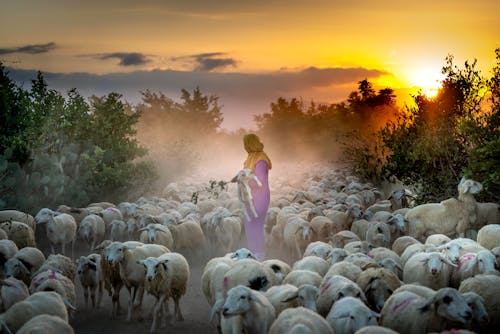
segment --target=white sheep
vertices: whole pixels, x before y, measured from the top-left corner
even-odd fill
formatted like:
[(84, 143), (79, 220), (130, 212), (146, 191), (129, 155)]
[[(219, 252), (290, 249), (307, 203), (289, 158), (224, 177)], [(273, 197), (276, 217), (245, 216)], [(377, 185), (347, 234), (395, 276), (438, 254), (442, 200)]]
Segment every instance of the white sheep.
[(406, 283), (418, 283), (436, 290), (448, 286), (450, 280), (452, 267), (456, 267), (456, 264), (453, 263), (441, 253), (435, 252), (428, 253), (420, 253), (416, 254), (408, 260), (404, 266), (403, 273), (403, 281)]
[(242, 260), (235, 261), (231, 268), (224, 277), (223, 281), (226, 292), (231, 288), (240, 285), (245, 285), (252, 289), (259, 291), (265, 291), (274, 285), (277, 285), (277, 279), (275, 273), (269, 268), (256, 260), (250, 259), (244, 259)]
[(15, 304), (4, 313), (0, 314), (0, 322), (3, 326), (7, 327), (10, 332), (15, 333), (27, 322), (36, 316), (42, 314), (47, 314), (57, 316), (64, 320), (66, 322), (68, 322), (68, 314), (64, 300), (59, 294), (53, 291), (41, 291), (33, 294), (26, 298), (26, 299)]
[(301, 258), (307, 246), (310, 242), (314, 240), (313, 230), (307, 221), (297, 216), (291, 218), (287, 221), (286, 225), (283, 231), (284, 242), (289, 252), (290, 257), (297, 259)]
[(11, 220), (11, 221), (15, 221), (23, 223), (31, 227), (34, 232), (36, 231), (36, 224), (35, 220), (33, 216), (27, 213), (21, 211), (15, 210), (0, 210), (0, 222), (3, 222)]
[(274, 273), (277, 280), (278, 284), (281, 284), (286, 276), (287, 275), (292, 271), (291, 267), (285, 262), (278, 259), (269, 259), (262, 262), (262, 265), (271, 269)]
[(298, 307), (296, 308), (287, 309), (280, 313), (279, 315), (273, 323), (269, 330), (269, 334), (278, 334), (301, 333), (332, 334), (335, 333), (328, 322), (322, 317), (313, 311), (310, 310), (303, 307)]
[(310, 225), (317, 237), (318, 241), (324, 242), (328, 242), (329, 237), (331, 233), (337, 232), (336, 226), (330, 218), (321, 215), (313, 217), (310, 221)]
[[(242, 205), (246, 220), (249, 221), (255, 218), (259, 218), (257, 213), (254, 205), (252, 191), (250, 187), (250, 181), (253, 181), (260, 188), (262, 184), (256, 175), (249, 169), (241, 169), (231, 181), (232, 182), (236, 182), (238, 186), (238, 197)], [(249, 215), (252, 214), (252, 217)]]
[[(166, 247), (160, 245), (150, 244), (139, 246), (131, 246), (118, 242), (113, 242), (108, 246), (106, 248), (106, 259), (112, 264), (118, 264), (119, 268), (120, 276), (129, 293), (128, 311), (127, 316), (127, 321), (132, 321), (132, 313), (135, 306), (138, 306), (140, 315), (140, 308), (142, 304), (145, 271), (143, 266), (137, 263), (138, 260), (145, 259), (152, 256), (157, 257), (169, 251)], [(136, 304), (133, 302), (138, 299)]]
[(110, 224), (110, 234), (109, 234), (111, 241), (120, 241), (122, 242), (127, 240), (128, 232), (128, 228), (127, 223), (126, 223), (122, 220), (113, 220)]
[(69, 314), (75, 314), (72, 312), (77, 310), (73, 308), (76, 304), (76, 296), (75, 287), (73, 281), (59, 272), (52, 270), (47, 270), (36, 274), (33, 278), (29, 287), (29, 290), (32, 294), (36, 292), (45, 291), (55, 291), (63, 297), (63, 300), (67, 300), (69, 304), (67, 305)]
[(381, 325), (392, 329), (400, 333), (417, 334), (422, 334), (432, 332), (439, 332), (444, 329), (448, 321), (457, 321), (464, 325), (472, 318), (472, 311), (463, 297), (457, 290), (450, 288), (442, 288), (429, 298), (424, 298), (414, 293), (406, 291), (395, 293), (387, 300), (381, 312)]
[(209, 225), (209, 233), (212, 237), (212, 248), (221, 250), (225, 253), (232, 251), (236, 246), (240, 239), (242, 227), (242, 223), (240, 218), (236, 216), (231, 215), (229, 216), (217, 216), (213, 217)]
[(3, 271), (3, 267), (6, 261), (15, 255), (19, 249), (18, 248), (16, 244), (11, 240), (7, 239), (1, 239), (0, 242), (0, 267)]
[(47, 208), (44, 208), (39, 211), (35, 217), (37, 224), (43, 223), (47, 223), (46, 230), (52, 254), (55, 254), (55, 246), (61, 243), (62, 250), (62, 254), (65, 255), (65, 248), (66, 244), (71, 243), (72, 249), (72, 259), (74, 255), (74, 245), (76, 238), (77, 225), (75, 219), (71, 215), (63, 213), (59, 215), (55, 212)]
[[(467, 327), (473, 329), (478, 329), (482, 327), (480, 326), (486, 325), (489, 321), (489, 317), (486, 308), (484, 300), (481, 296), (474, 292), (467, 292), (462, 294), (465, 300), (472, 311), (472, 318)], [(455, 326), (459, 328), (459, 325)]]
[(496, 247), (500, 246), (500, 224), (490, 224), (492, 225), (487, 225), (481, 228), (478, 232), (477, 238), (477, 242), (482, 246), (490, 250)]
[(322, 278), (318, 273), (310, 270), (301, 270), (293, 270), (287, 274), (283, 281), (283, 284), (290, 284), (299, 287), (305, 284), (309, 284), (317, 287), (321, 284)]
[(183, 318), (179, 303), (181, 298), (186, 292), (190, 274), (189, 265), (184, 256), (178, 253), (166, 253), (158, 257), (149, 257), (143, 260), (137, 260), (141, 264), (146, 268), (145, 281), (145, 287), (147, 292), (155, 297), (156, 301), (153, 310), (153, 321), (150, 332), (154, 332), (156, 330), (159, 317), (166, 306), (170, 297), (174, 300), (174, 313), (177, 320), (182, 321)]
[(141, 233), (139, 238), (140, 242), (147, 244), (157, 244), (162, 245), (172, 250), (174, 242), (172, 234), (169, 228), (163, 225), (154, 223), (156, 224), (149, 224), (145, 227), (139, 230)]
[(449, 237), (443, 234), (433, 234), (427, 237), (424, 244), (427, 246), (440, 246), (449, 243), (452, 239)]
[(34, 276), (40, 273), (45, 271), (50, 270), (56, 271), (61, 273), (72, 281), (74, 281), (76, 272), (76, 266), (74, 262), (68, 257), (60, 254), (51, 254), (40, 267), (33, 275)]
[(468, 292), (474, 292), (483, 298), (486, 309), (490, 320), (489, 323), (482, 328), (485, 332), (489, 332), (493, 333), (496, 332), (500, 323), (500, 299), (497, 297), (500, 296), (500, 275), (482, 274), (463, 280), (458, 290), (464, 294)]
[(42, 314), (34, 317), (25, 323), (17, 332), (17, 334), (29, 334), (46, 333), (69, 334), (74, 334), (73, 328), (64, 320), (60, 317), (46, 314)]
[(366, 234), (365, 240), (369, 243), (374, 247), (390, 247), (391, 237), (390, 227), (386, 224), (381, 222), (374, 222), (369, 225)]
[(459, 195), (458, 198), (451, 198), (438, 203), (429, 203), (420, 205), (413, 208), (406, 213), (405, 218), (408, 222), (409, 234), (419, 240), (423, 241), (426, 236), (437, 233), (453, 236), (457, 235), (463, 238), (470, 225), (475, 223), (477, 219), (477, 204), (473, 196), (482, 190), (482, 183), (467, 179), (462, 179), (458, 186)]
[(496, 203), (485, 203), (477, 202), (477, 219), (476, 223), (471, 226), (472, 229), (479, 229), (485, 225), (496, 224), (500, 224), (500, 204)]
[(345, 249), (339, 248), (333, 248), (333, 249), (327, 259), (332, 265), (339, 262), (343, 261), (349, 254)]
[(340, 275), (335, 275), (330, 277), (325, 277), (319, 287), (319, 293), (317, 301), (317, 309), (319, 314), (326, 317), (330, 311), (331, 308), (334, 303), (343, 298), (349, 296), (358, 298), (367, 304), (366, 298), (363, 292), (356, 283)]
[(380, 315), (371, 310), (361, 301), (357, 298), (351, 297), (344, 297), (335, 303), (326, 317), (327, 322), (330, 324), (335, 333), (353, 334), (360, 328), (371, 325), (377, 325), (377, 319)]
[(176, 252), (180, 252), (182, 250), (191, 253), (198, 258), (201, 259), (205, 253), (205, 251), (207, 248), (207, 244), (205, 236), (200, 226), (200, 224), (191, 220), (186, 220), (181, 222), (178, 224), (169, 224), (168, 227), (170, 230), (174, 241), (173, 248)]
[(264, 295), (274, 307), (276, 315), (277, 316), (284, 310), (288, 308), (298, 307), (299, 306), (297, 298), (291, 298), (297, 296), (298, 287), (290, 284), (283, 284), (281, 285), (274, 286), (265, 291)]
[[(101, 264), (101, 255), (93, 253), (87, 256), (81, 256), (77, 261), (77, 272), (84, 294), (85, 306), (88, 310), (88, 303), (89, 291), (93, 308), (99, 308), (101, 303), (104, 286), (104, 279)], [(97, 304), (96, 301), (96, 291), (97, 293)]]
[(336, 263), (331, 266), (328, 271), (323, 278), (323, 281), (329, 280), (332, 276), (338, 275), (342, 276), (352, 281), (352, 282), (356, 282), (360, 275), (362, 271), (359, 266), (356, 265), (351, 262), (343, 261)]
[(106, 226), (104, 220), (99, 216), (94, 214), (90, 214), (83, 219), (79, 224), (77, 232), (80, 239), (85, 241), (89, 245), (89, 249), (93, 250), (96, 244), (97, 243), (101, 242), (104, 238), (106, 230)]
[(319, 257), (315, 256), (306, 256), (301, 259), (295, 262), (292, 268), (294, 270), (310, 270), (317, 273), (322, 277), (326, 274), (330, 266), (329, 262)]
[(9, 239), (15, 242), (18, 248), (31, 247), (36, 247), (35, 237), (34, 230), (26, 224), (21, 222), (13, 221), (9, 221), (5, 222), (1, 222), (0, 227), (7, 235)]
[(399, 279), (398, 276), (391, 271), (384, 268), (369, 268), (361, 273), (356, 282), (364, 293), (369, 305), (376, 311), (380, 312), (385, 302), (393, 292), (403, 284)]
[(414, 244), (420, 243), (419, 241), (412, 237), (408, 236), (403, 236), (399, 237), (395, 240), (394, 241), (391, 247), (391, 248), (394, 252), (400, 256), (401, 256), (406, 248), (411, 245)]
[(4, 268), (6, 276), (11, 276), (19, 279), (23, 281), (27, 285), (30, 283), (32, 275), (40, 268), (46, 259), (42, 252), (38, 249), (33, 247), (26, 247), (19, 250), (15, 255), (5, 262)]
[[(356, 331), (355, 334), (398, 334), (398, 333), (391, 329), (384, 327), (380, 326), (370, 325), (371, 326), (366, 326)], [(460, 334), (462, 333), (458, 333), (456, 334)], [(470, 333), (465, 333), (468, 334)]]
[(275, 319), (275, 311), (272, 305), (263, 294), (258, 291), (253, 290), (245, 286), (239, 285), (229, 290), (222, 311), (224, 318), (235, 317), (239, 317), (244, 331), (249, 334), (258, 333), (265, 333), (268, 331)]
[(0, 312), (4, 312), (16, 303), (27, 298), (30, 294), (28, 288), (24, 282), (13, 277), (9, 277), (0, 281)]
[(485, 274), (489, 272), (495, 272), (495, 265), (496, 259), (492, 252), (488, 250), (484, 250), (477, 253), (468, 253), (460, 257), (457, 267), (453, 269), (451, 276), (450, 285), (455, 288), (459, 287), (461, 282), (467, 278), (475, 276), (479, 274)]
[(330, 257), (332, 250), (333, 252), (333, 247), (329, 244), (325, 242), (319, 241), (314, 241), (307, 245), (303, 256), (316, 256), (326, 260)]
[(103, 220), (105, 224), (106, 228), (106, 230), (108, 230), (110, 225), (113, 220), (123, 220), (123, 216), (121, 212), (117, 207), (111, 206), (112, 207), (107, 207), (103, 210), (97, 213)]
[(341, 231), (329, 237), (329, 243), (334, 247), (342, 248), (347, 244), (351, 242), (357, 241), (361, 241), (361, 240), (354, 232), (345, 230), (347, 231)]

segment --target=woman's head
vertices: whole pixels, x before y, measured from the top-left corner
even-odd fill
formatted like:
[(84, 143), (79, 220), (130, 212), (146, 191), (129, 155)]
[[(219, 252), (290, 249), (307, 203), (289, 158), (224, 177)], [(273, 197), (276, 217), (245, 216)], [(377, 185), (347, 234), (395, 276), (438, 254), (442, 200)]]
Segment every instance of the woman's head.
[(263, 143), (261, 142), (259, 138), (256, 134), (251, 133), (246, 135), (243, 138), (244, 146), (245, 150), (249, 153), (254, 152), (262, 152), (264, 147)]

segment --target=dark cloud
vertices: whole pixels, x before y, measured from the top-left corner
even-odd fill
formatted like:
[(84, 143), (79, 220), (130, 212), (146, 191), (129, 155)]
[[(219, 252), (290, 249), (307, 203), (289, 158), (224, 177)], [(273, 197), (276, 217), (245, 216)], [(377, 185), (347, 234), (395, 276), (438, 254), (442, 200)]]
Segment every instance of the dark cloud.
[(0, 48), (0, 54), (24, 53), (31, 54), (35, 54), (46, 53), (53, 50), (53, 49), (57, 48), (57, 44), (53, 42), (49, 42), (51, 43), (29, 45), (13, 48)]
[(186, 60), (190, 62), (194, 63), (193, 71), (198, 71), (207, 72), (228, 67), (228, 66), (237, 67), (237, 61), (232, 58), (225, 57), (227, 54), (223, 52), (214, 52), (210, 53), (204, 53), (185, 56), (171, 58), (175, 61), (182, 60)]
[[(294, 97), (301, 98), (305, 101), (332, 102), (346, 100), (349, 93), (357, 88), (357, 82), (366, 78), (372, 79), (389, 73), (380, 70), (360, 68), (318, 68), (312, 67), (301, 70), (276, 71), (267, 73), (234, 73), (183, 71), (166, 70), (136, 71), (128, 73), (114, 73), (101, 75), (85, 73), (44, 73), (49, 86), (63, 92), (75, 87), (84, 96), (96, 95), (100, 96), (113, 92), (121, 93), (128, 102), (135, 103), (139, 102), (141, 98), (140, 92), (148, 89), (155, 92), (159, 91), (172, 98), (177, 99), (180, 95), (181, 89), (194, 90), (198, 85), (204, 94), (213, 94), (219, 96), (223, 106), (224, 120), (223, 127), (233, 129), (240, 127), (250, 128), (255, 126), (253, 119), (254, 115), (269, 112), (269, 105), (279, 97), (290, 98)], [(9, 69), (11, 78), (18, 82), (29, 84), (36, 75), (36, 71)]]
[(114, 53), (100, 54), (96, 56), (102, 60), (115, 58), (120, 60), (119, 65), (124, 66), (137, 66), (146, 64), (151, 61), (147, 56), (141, 53), (134, 52), (130, 53), (120, 52), (116, 52)]

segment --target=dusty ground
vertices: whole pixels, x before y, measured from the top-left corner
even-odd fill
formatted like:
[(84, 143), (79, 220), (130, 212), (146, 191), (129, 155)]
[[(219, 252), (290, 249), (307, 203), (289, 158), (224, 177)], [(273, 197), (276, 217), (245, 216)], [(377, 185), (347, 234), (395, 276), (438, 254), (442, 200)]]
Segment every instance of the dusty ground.
[[(124, 287), (121, 292), (120, 299), (122, 311), (116, 320), (111, 318), (111, 299), (105, 290), (100, 309), (85, 309), (83, 290), (77, 278), (75, 284), (77, 299), (77, 314), (69, 321), (77, 334), (96, 334), (103, 333), (108, 334), (115, 333), (132, 334), (149, 333), (152, 320), (150, 311), (155, 300), (150, 296), (145, 295), (143, 310), (144, 320), (140, 321), (135, 316), (130, 323), (125, 322), (128, 298), (128, 292)], [(205, 261), (195, 261), (187, 257), (190, 266), (191, 274), (187, 294), (181, 300), (180, 305), (185, 321), (179, 322), (169, 316), (167, 327), (157, 329), (157, 333), (217, 333), (216, 328), (209, 323), (210, 308), (201, 290), (201, 277)], [(37, 231), (37, 245), (48, 256), (48, 248), (42, 231)], [(83, 245), (77, 245), (75, 252), (75, 257), (89, 254), (88, 248)], [(169, 311), (173, 313), (173, 302), (169, 301)]]

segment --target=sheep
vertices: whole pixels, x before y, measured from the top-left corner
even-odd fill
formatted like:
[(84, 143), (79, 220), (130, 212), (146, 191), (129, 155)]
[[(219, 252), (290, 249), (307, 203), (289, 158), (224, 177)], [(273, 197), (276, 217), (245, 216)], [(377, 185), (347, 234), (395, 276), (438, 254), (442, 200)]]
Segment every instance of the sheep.
[[(482, 326), (487, 324), (489, 321), (489, 317), (485, 305), (484, 300), (481, 296), (474, 292), (467, 292), (462, 294), (465, 300), (472, 311), (472, 318), (468, 324), (468, 328), (478, 329)], [(458, 323), (455, 327), (459, 327)]]
[(15, 210), (0, 210), (0, 222), (11, 221), (15, 221), (23, 223), (27, 225), (35, 232), (36, 232), (36, 225), (35, 220), (33, 216), (27, 213), (21, 211)]
[[(264, 292), (272, 286), (277, 285), (277, 278), (273, 271), (268, 267), (253, 259), (244, 259), (235, 262), (223, 278), (224, 288), (226, 292), (231, 288), (240, 285), (245, 285), (252, 289), (259, 291), (264, 291)], [(286, 277), (283, 282), (285, 283)]]
[(227, 289), (227, 284), (224, 278), (226, 274), (231, 268), (234, 261), (224, 257), (220, 258), (215, 258), (209, 261), (205, 267), (201, 278), (202, 284), (202, 290), (208, 303), (211, 307), (210, 318), (211, 322), (214, 323), (220, 330), (220, 313), (222, 310), (222, 306), (225, 300)]
[(389, 227), (390, 231), (390, 244), (392, 245), (395, 240), (400, 237), (405, 235), (407, 231), (406, 222), (403, 214), (392, 214), (390, 218), (386, 221), (386, 223)]
[(297, 259), (301, 258), (308, 244), (313, 240), (314, 240), (313, 231), (311, 227), (307, 221), (297, 216), (289, 219), (283, 231), (284, 244), (288, 248), (290, 256)]
[(287, 263), (277, 259), (270, 259), (262, 262), (262, 265), (271, 269), (274, 273), (278, 284), (281, 284), (286, 276), (287, 275), (292, 271), (291, 267)]
[(369, 268), (361, 273), (356, 282), (364, 293), (369, 305), (376, 311), (379, 312), (390, 295), (392, 295), (393, 291), (400, 287), (402, 284), (397, 275), (393, 273), (393, 272), (383, 268)]
[(323, 282), (324, 281), (328, 280), (335, 275), (339, 275), (344, 277), (354, 282), (356, 282), (360, 275), (362, 271), (360, 267), (350, 262), (343, 261), (332, 265), (327, 272), (323, 278)]
[(66, 205), (59, 205), (55, 211), (56, 212), (61, 213), (65, 213), (71, 215), (75, 220), (78, 226), (81, 221), (87, 216), (92, 213), (96, 213), (91, 209), (87, 208), (76, 208), (70, 207)]
[(30, 294), (28, 288), (24, 282), (13, 277), (9, 277), (0, 281), (0, 313), (3, 313), (16, 303), (27, 298)]
[(424, 298), (411, 292), (405, 291), (394, 293), (386, 302), (381, 312), (381, 325), (392, 329), (400, 333), (419, 334), (427, 333), (435, 331), (439, 332), (444, 329), (448, 321), (457, 321), (464, 325), (472, 318), (472, 311), (462, 295), (456, 290), (452, 288), (442, 288), (429, 298)]
[(326, 216), (335, 224), (335, 228), (330, 231), (331, 234), (334, 234), (343, 230), (350, 230), (352, 224), (354, 220), (360, 218), (363, 214), (360, 207), (355, 205), (350, 205), (346, 212), (336, 211), (327, 212)]
[(96, 214), (102, 218), (106, 228), (104, 229), (108, 230), (110, 225), (113, 220), (123, 220), (123, 216), (121, 212), (118, 208), (114, 207), (108, 207)]
[(351, 242), (357, 241), (361, 241), (361, 239), (354, 233), (350, 231), (341, 231), (329, 237), (329, 243), (334, 247), (342, 248), (347, 244)]
[(417, 239), (422, 241), (426, 236), (437, 233), (453, 236), (457, 235), (463, 238), (470, 225), (475, 223), (477, 219), (477, 204), (473, 196), (482, 190), (481, 183), (468, 179), (462, 178), (458, 186), (459, 195), (458, 198), (451, 198), (438, 203), (430, 203), (417, 206), (411, 209), (406, 213), (405, 218), (408, 222), (409, 234)]
[(385, 211), (389, 212), (393, 211), (391, 202), (388, 200), (381, 200), (366, 208), (365, 212), (366, 211), (370, 212), (374, 214), (377, 212), (381, 211)]
[(25, 323), (17, 332), (17, 334), (34, 334), (47, 333), (70, 334), (74, 334), (73, 328), (65, 321), (61, 317), (46, 314), (42, 314), (34, 317)]
[(380, 222), (375, 222), (370, 224), (366, 232), (365, 240), (369, 243), (374, 247), (390, 247), (391, 233), (388, 225), (384, 223)]
[(418, 253), (409, 259), (404, 266), (403, 271), (403, 281), (406, 283), (411, 283), (416, 282), (436, 290), (441, 288), (448, 287), (451, 273), (451, 267), (455, 267), (457, 266), (442, 254), (437, 252), (431, 252), (429, 253)]
[[(87, 256), (81, 256), (77, 261), (77, 272), (84, 294), (85, 306), (88, 310), (88, 297), (90, 292), (92, 307), (95, 308), (99, 308), (101, 303), (104, 285), (104, 279), (101, 264), (101, 255), (93, 253)], [(96, 290), (97, 292), (97, 304), (96, 301)]]
[(320, 241), (316, 241), (307, 245), (303, 255), (304, 257), (314, 255), (312, 256), (317, 256), (325, 260), (330, 256), (333, 249), (333, 247), (329, 244), (325, 242)]
[(458, 266), (453, 270), (451, 276), (450, 285), (455, 288), (459, 287), (461, 281), (479, 274), (484, 274), (495, 271), (495, 266), (496, 258), (489, 250), (484, 250), (477, 253), (468, 253), (460, 257), (458, 262)]
[(349, 253), (360, 253), (367, 254), (373, 247), (369, 242), (365, 241), (353, 241), (348, 243), (344, 246), (344, 250), (345, 250)]
[(411, 207), (416, 196), (412, 194), (410, 190), (408, 189), (403, 188), (401, 189), (397, 189), (391, 192), (391, 193), (388, 199), (391, 203), (391, 207), (392, 211), (403, 208), (407, 208)]
[(168, 225), (173, 238), (174, 243), (172, 249), (178, 252), (182, 250), (188, 251), (193, 253), (193, 255), (197, 255), (198, 258), (201, 259), (207, 245), (205, 237), (199, 223), (189, 220), (180, 222), (179, 224), (172, 224)]
[(97, 243), (103, 241), (106, 230), (106, 227), (103, 219), (99, 216), (94, 214), (90, 214), (83, 219), (80, 223), (77, 230), (78, 237), (82, 240), (87, 242), (90, 250), (93, 250), (96, 244)]
[(120, 241), (122, 242), (127, 240), (128, 228), (127, 223), (126, 223), (122, 220), (113, 220), (110, 224), (110, 234), (109, 234), (111, 241)]
[(500, 270), (500, 246), (498, 247), (496, 247), (491, 250), (492, 254), (494, 255), (496, 259), (495, 264), (495, 268), (498, 270)]
[(330, 264), (325, 260), (316, 256), (306, 256), (301, 259), (295, 262), (292, 268), (294, 270), (299, 270), (301, 269), (310, 270), (317, 273), (322, 277), (325, 275), (329, 268)]
[(68, 306), (69, 310), (67, 311), (72, 314), (73, 309), (76, 304), (76, 296), (75, 287), (73, 281), (67, 277), (60, 273), (53, 270), (47, 270), (34, 275), (29, 288), (30, 293), (34, 294), (33, 293), (41, 291), (54, 291), (61, 295), (63, 299), (68, 301), (70, 306)]
[(462, 281), (458, 290), (464, 294), (468, 292), (474, 292), (483, 298), (486, 309), (490, 320), (485, 329), (490, 330), (486, 332), (496, 332), (500, 323), (500, 299), (497, 297), (500, 296), (500, 278), (498, 275), (484, 274), (480, 274)]
[(395, 261), (394, 259), (390, 258), (385, 258), (380, 260), (379, 261), (378, 259), (377, 264), (380, 268), (384, 268), (391, 271), (396, 274), (399, 279), (402, 280), (403, 278), (403, 269), (402, 265), (400, 261)]
[[(401, 255), (401, 261), (404, 266), (408, 260), (412, 257), (417, 254), (427, 252), (427, 248), (424, 244), (418, 243), (417, 244), (413, 244), (407, 247), (403, 253)], [(440, 250), (436, 248), (436, 251)]]
[(239, 317), (244, 331), (249, 334), (266, 333), (268, 331), (275, 319), (275, 311), (272, 305), (263, 294), (259, 292), (242, 285), (238, 285), (228, 291), (227, 297), (223, 307), (222, 313), (225, 319), (232, 317)]
[[(119, 242), (113, 242), (108, 246), (106, 248), (106, 258), (109, 263), (119, 265), (120, 276), (129, 293), (129, 297), (127, 319), (129, 323), (132, 319), (132, 311), (135, 306), (139, 306), (139, 318), (140, 316), (140, 307), (142, 303), (145, 271), (143, 266), (137, 263), (137, 260), (145, 259), (151, 256), (157, 257), (169, 251), (166, 247), (160, 245), (150, 244), (139, 246), (129, 246)], [(138, 298), (137, 304), (133, 304), (136, 298)]]
[(71, 242), (72, 250), (72, 259), (74, 256), (74, 242), (75, 244), (77, 225), (75, 220), (72, 215), (61, 213), (63, 214), (58, 215), (53, 211), (47, 208), (44, 208), (39, 211), (35, 217), (37, 224), (47, 223), (47, 236), (49, 241), (52, 254), (55, 254), (55, 245), (61, 244), (62, 250), (62, 254), (65, 255), (65, 245)]
[(26, 247), (21, 249), (12, 257), (4, 264), (5, 272), (6, 276), (12, 276), (21, 280), (27, 285), (30, 283), (32, 275), (40, 268), (46, 259), (42, 252), (38, 249), (33, 247)]
[(298, 287), (293, 293), (289, 294), (283, 302), (289, 302), (296, 299), (299, 307), (304, 307), (312, 311), (317, 312), (317, 303), (316, 303), (318, 296), (318, 287), (313, 285), (307, 284), (303, 284)]
[(366, 326), (356, 331), (354, 334), (398, 334), (398, 333), (388, 328), (380, 326), (370, 325), (371, 326)]
[(141, 243), (157, 244), (162, 245), (169, 249), (172, 249), (174, 241), (170, 229), (166, 226), (159, 224), (150, 224), (138, 231), (141, 232), (139, 239)]
[(76, 272), (76, 266), (74, 262), (69, 258), (63, 255), (59, 254), (50, 254), (47, 258), (37, 271), (32, 275), (35, 276), (41, 272), (48, 270), (53, 270), (61, 273), (72, 281), (74, 281)]
[(477, 221), (469, 227), (473, 229), (479, 229), (484, 226), (492, 224), (500, 224), (500, 204), (496, 203), (485, 203), (477, 202)]
[(333, 248), (328, 258), (327, 259), (332, 265), (339, 262), (343, 261), (349, 254), (350, 253), (341, 248)]
[(283, 284), (290, 284), (299, 287), (304, 284), (309, 284), (317, 287), (321, 284), (322, 278), (318, 273), (310, 270), (293, 270), (283, 279)]
[(371, 258), (372, 258), (377, 262), (378, 262), (385, 259), (391, 259), (395, 262), (401, 266), (402, 266), (402, 262), (400, 257), (393, 251), (387, 248), (383, 247), (378, 247), (369, 251), (367, 255)]
[(241, 233), (241, 219), (236, 216), (231, 216), (227, 217), (222, 217), (216, 221), (213, 227), (213, 231), (215, 238), (215, 243), (211, 246), (218, 246), (224, 252), (228, 252), (234, 249), (240, 239)]
[(353, 222), (351, 226), (350, 231), (357, 235), (360, 240), (364, 240), (366, 236), (366, 232), (371, 222), (365, 219), (358, 219), (354, 221)]
[(413, 244), (417, 244), (421, 242), (412, 237), (408, 236), (402, 236), (393, 241), (391, 248), (397, 255), (401, 256), (405, 249), (409, 246)]
[(15, 242), (18, 248), (31, 247), (36, 247), (35, 237), (34, 230), (24, 223), (15, 221), (9, 221), (0, 223), (0, 227), (7, 235), (9, 239)]
[(333, 222), (332, 220), (327, 217), (323, 216), (316, 216), (310, 220), (310, 225), (314, 232), (315, 232), (318, 241), (327, 242), (329, 238), (329, 236), (333, 231), (337, 232), (336, 226)]
[(334, 332), (330, 325), (323, 317), (312, 311), (303, 307), (298, 307), (296, 308), (287, 309), (280, 313), (279, 315), (273, 323), (269, 330), (269, 334), (306, 333), (329, 334), (333, 334)]
[(173, 298), (175, 307), (174, 313), (177, 320), (182, 321), (183, 319), (182, 313), (180, 308), (179, 301), (186, 292), (190, 274), (189, 265), (184, 256), (178, 253), (166, 253), (158, 257), (149, 257), (143, 260), (138, 260), (137, 263), (142, 264), (146, 270), (145, 279), (145, 287), (147, 292), (156, 298), (155, 305), (153, 308), (153, 322), (150, 331), (154, 332), (157, 327), (158, 317), (162, 314), (162, 309), (166, 307), (169, 298)]
[(433, 234), (429, 236), (426, 239), (424, 244), (427, 246), (440, 246), (449, 243), (451, 240), (451, 238), (443, 234)]
[(344, 260), (346, 262), (351, 262), (359, 267), (363, 270), (371, 266), (376, 267), (377, 267), (376, 261), (372, 258), (366, 254), (358, 252), (357, 253), (353, 253), (347, 256)]
[(436, 290), (423, 286), (419, 284), (403, 284), (392, 293), (398, 293), (404, 291), (410, 292), (415, 294), (426, 299), (431, 298), (433, 297), (436, 292)]
[(138, 237), (137, 233), (139, 228), (137, 220), (138, 219), (134, 217), (130, 217), (126, 222), (127, 228), (127, 239), (129, 240), (133, 240), (138, 238)]
[(481, 228), (478, 232), (477, 238), (477, 242), (482, 246), (490, 250), (496, 247), (500, 246), (500, 224), (490, 224), (492, 225), (487, 225)]
[(298, 307), (299, 306), (297, 298), (291, 298), (291, 296), (297, 297), (298, 287), (290, 284), (283, 284), (281, 285), (274, 286), (265, 291), (264, 295), (274, 307), (276, 315), (277, 316), (284, 310), (288, 308)]
[(237, 183), (238, 187), (238, 198), (242, 204), (244, 214), (247, 221), (251, 220), (250, 213), (253, 218), (259, 218), (255, 208), (253, 200), (252, 192), (250, 186), (250, 181), (253, 181), (260, 188), (262, 184), (256, 175), (249, 169), (242, 169), (235, 175), (231, 181)]
[(1, 240), (0, 241), (0, 268), (4, 269), (3, 268), (3, 267), (6, 261), (15, 255), (19, 249), (18, 248), (16, 244), (11, 240), (7, 239), (3, 239)]
[(354, 282), (342, 276), (335, 275), (323, 280), (319, 288), (319, 295), (317, 301), (317, 309), (319, 314), (325, 317), (328, 315), (333, 304), (342, 298), (349, 296), (361, 299), (367, 305), (367, 301), (365, 295), (358, 285)]
[(334, 303), (325, 320), (330, 324), (335, 333), (349, 334), (353, 334), (360, 328), (371, 325), (377, 325), (377, 319), (380, 315), (371, 310), (357, 298), (351, 297), (345, 297)]
[(15, 333), (27, 322), (36, 316), (42, 314), (47, 314), (57, 316), (64, 320), (66, 322), (68, 322), (68, 311), (67, 311), (64, 299), (57, 293), (53, 291), (41, 291), (31, 295), (24, 300), (13, 305), (4, 313), (0, 314), (0, 322), (3, 327), (7, 327), (10, 332)]

